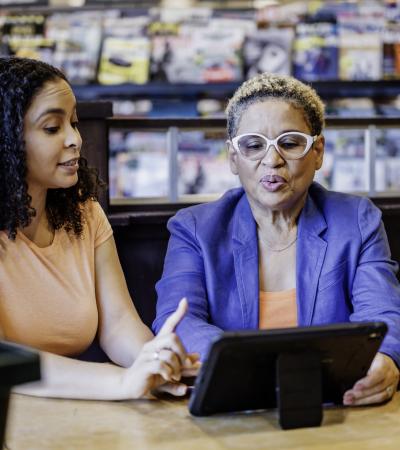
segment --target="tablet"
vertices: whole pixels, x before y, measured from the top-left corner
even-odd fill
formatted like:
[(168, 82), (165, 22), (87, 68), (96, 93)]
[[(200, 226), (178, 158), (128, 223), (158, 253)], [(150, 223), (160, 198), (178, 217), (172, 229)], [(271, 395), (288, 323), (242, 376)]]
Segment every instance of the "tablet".
[(225, 332), (212, 344), (207, 359), (203, 364), (196, 381), (189, 403), (189, 411), (196, 416), (203, 416), (218, 413), (273, 408), (285, 402), (284, 393), (290, 390), (290, 396), (285, 399), (291, 404), (300, 402), (302, 386), (307, 384), (310, 391), (305, 392), (306, 399), (314, 396), (317, 403), (341, 404), (344, 392), (353, 386), (355, 382), (365, 376), (375, 355), (379, 348), (387, 330), (386, 324), (382, 322), (361, 322), (281, 329), (229, 332)]

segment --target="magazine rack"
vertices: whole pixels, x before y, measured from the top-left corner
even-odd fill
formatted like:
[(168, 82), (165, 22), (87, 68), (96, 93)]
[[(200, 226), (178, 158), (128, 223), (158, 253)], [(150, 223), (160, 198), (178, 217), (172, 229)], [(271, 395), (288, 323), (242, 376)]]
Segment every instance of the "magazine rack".
[(4, 438), (6, 426), (10, 393), (12, 386), (23, 383), (40, 379), (40, 367), (39, 354), (25, 349), (17, 345), (0, 342), (0, 448), (3, 448)]

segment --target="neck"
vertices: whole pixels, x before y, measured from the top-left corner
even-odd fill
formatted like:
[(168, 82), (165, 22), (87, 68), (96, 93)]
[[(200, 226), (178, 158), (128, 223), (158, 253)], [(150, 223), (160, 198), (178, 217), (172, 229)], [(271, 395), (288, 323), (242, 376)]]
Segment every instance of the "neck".
[(299, 201), (287, 208), (280, 210), (278, 209), (274, 210), (266, 208), (252, 208), (253, 215), (257, 224), (259, 235), (263, 235), (276, 236), (283, 240), (290, 237), (292, 234), (297, 232), (297, 221), (306, 200), (307, 192)]
[(48, 229), (48, 225), (46, 213), (46, 205), (47, 189), (40, 189), (29, 186), (28, 192), (31, 197), (31, 205), (35, 210), (35, 215), (28, 226), (23, 228), (23, 232), (26, 236), (32, 240), (34, 240), (35, 237), (39, 232), (42, 227), (44, 227)]

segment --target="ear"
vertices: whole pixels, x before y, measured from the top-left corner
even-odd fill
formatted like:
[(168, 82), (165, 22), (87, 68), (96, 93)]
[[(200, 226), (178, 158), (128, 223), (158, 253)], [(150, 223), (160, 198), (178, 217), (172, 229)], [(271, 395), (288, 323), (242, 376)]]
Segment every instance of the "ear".
[(238, 175), (237, 160), (238, 156), (237, 153), (233, 147), (231, 142), (228, 140), (226, 141), (228, 156), (229, 164), (231, 172), (235, 175)]
[(313, 150), (315, 157), (315, 170), (319, 170), (321, 168), (323, 161), (324, 149), (325, 143), (325, 139), (323, 135), (320, 135), (317, 139), (315, 143), (314, 142)]

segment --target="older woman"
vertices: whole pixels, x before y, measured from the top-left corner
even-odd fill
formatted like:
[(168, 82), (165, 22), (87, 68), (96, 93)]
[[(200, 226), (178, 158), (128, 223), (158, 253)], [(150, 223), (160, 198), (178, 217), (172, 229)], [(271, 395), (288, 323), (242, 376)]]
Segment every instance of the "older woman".
[(400, 358), (400, 290), (395, 274), (397, 266), (390, 258), (390, 252), (379, 210), (366, 198), (328, 191), (313, 181), (315, 171), (322, 166), (324, 147), (324, 106), (315, 91), (294, 78), (265, 74), (261, 74), (245, 82), (236, 92), (227, 107), (229, 167), (240, 179), (243, 188), (230, 190), (219, 200), (181, 210), (168, 224), (171, 235), (162, 278), (157, 285), (158, 296), (157, 315), (153, 328), (158, 331), (183, 295), (189, 299), (190, 311), (178, 327), (177, 331), (188, 351), (199, 351), (204, 359), (211, 341), (224, 330), (288, 327), (351, 321), (382, 320), (388, 324), (389, 331), (367, 375), (344, 395), (344, 404), (363, 404), (379, 402), (391, 397), (398, 385)]

